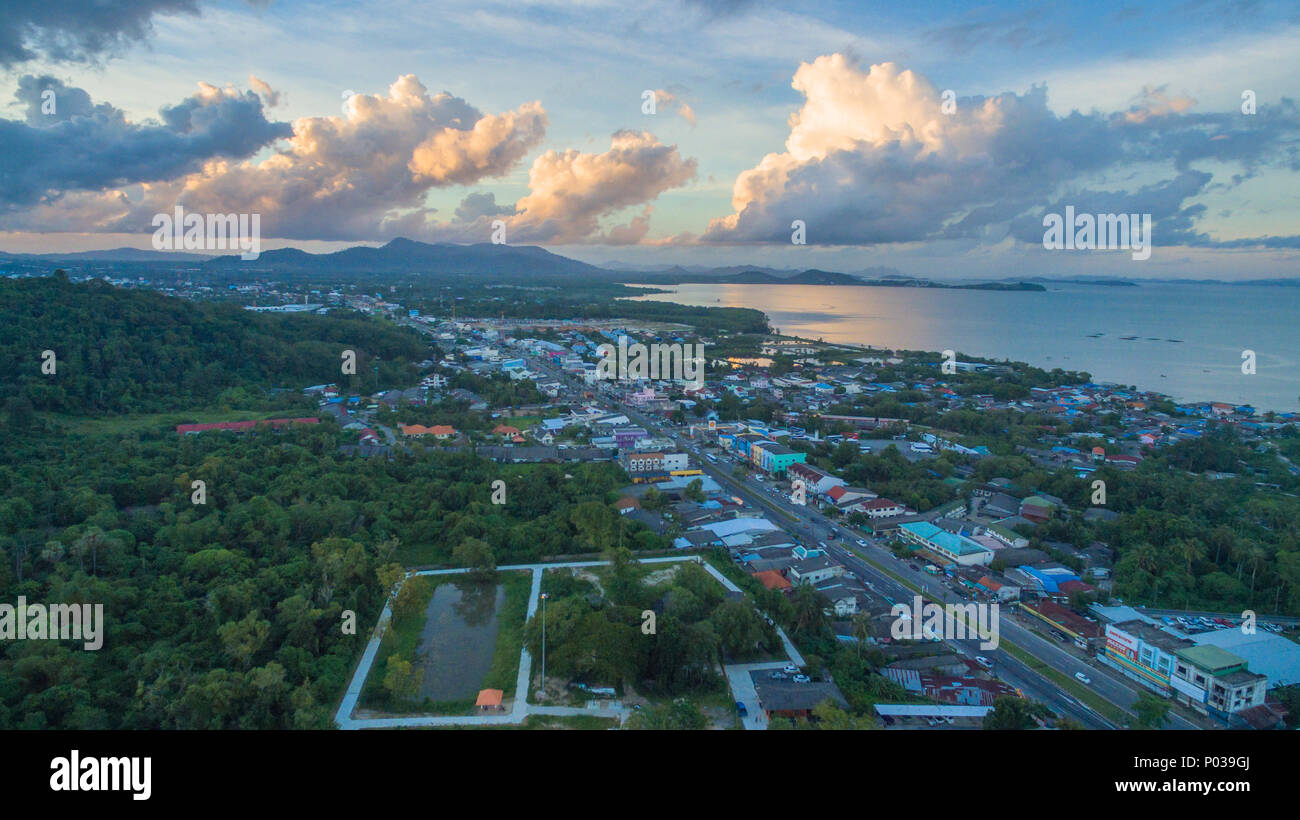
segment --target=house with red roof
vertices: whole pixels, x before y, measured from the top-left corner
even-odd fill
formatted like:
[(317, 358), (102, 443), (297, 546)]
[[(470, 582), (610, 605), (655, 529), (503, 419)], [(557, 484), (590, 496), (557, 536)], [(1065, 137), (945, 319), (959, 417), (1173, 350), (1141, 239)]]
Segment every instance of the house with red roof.
[(302, 424), (318, 424), (320, 419), (313, 417), (289, 418), (193, 424), (182, 424), (176, 426), (176, 433), (184, 435), (213, 431), (249, 432), (260, 427), (269, 426), (276, 429), (288, 426)]
[(793, 586), (789, 580), (780, 572), (776, 570), (766, 570), (752, 573), (751, 573), (766, 589), (771, 590), (775, 589), (784, 592), (791, 590)]

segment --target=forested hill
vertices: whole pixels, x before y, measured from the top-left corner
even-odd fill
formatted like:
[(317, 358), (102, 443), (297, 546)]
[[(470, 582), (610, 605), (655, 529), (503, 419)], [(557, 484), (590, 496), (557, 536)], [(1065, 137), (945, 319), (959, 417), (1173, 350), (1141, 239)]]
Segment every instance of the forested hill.
[[(380, 357), (380, 383), (409, 382), (411, 362), (425, 359), (428, 350), (417, 334), (361, 315), (256, 314), (233, 305), (192, 302), (151, 291), (122, 289), (100, 282), (73, 283), (58, 275), (45, 278), (0, 280), (0, 302), (5, 308), (5, 322), (0, 325), (0, 359), (6, 363), (0, 378), (8, 409), (30, 409), (71, 414), (150, 412), (186, 409), (210, 403), (230, 387), (298, 389), (309, 384), (332, 382), (350, 386), (349, 379), (372, 381), (373, 356)], [(342, 350), (356, 350), (358, 376), (341, 375)], [(42, 372), (43, 354), (47, 349), (55, 352), (55, 374)]]

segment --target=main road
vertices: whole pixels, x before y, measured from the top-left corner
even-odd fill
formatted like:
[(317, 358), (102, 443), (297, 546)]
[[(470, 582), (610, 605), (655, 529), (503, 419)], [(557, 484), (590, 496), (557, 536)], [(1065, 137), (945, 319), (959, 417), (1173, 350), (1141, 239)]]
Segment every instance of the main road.
[[(915, 591), (903, 585), (902, 580), (923, 591), (926, 602), (964, 603), (943, 581), (908, 566), (874, 538), (835, 525), (812, 506), (791, 504), (783, 493), (763, 492), (769, 485), (741, 481), (705, 459), (696, 458), (703, 470), (721, 485), (749, 500), (754, 506), (772, 511), (778, 524), (806, 540), (824, 542), (832, 555), (889, 600), (910, 602)], [(1082, 658), (1018, 623), (1019, 614), (1000, 619), (1000, 638), (1006, 638), (1029, 655), (1065, 675), (1089, 677), (1089, 688), (1103, 699), (1130, 713), (1142, 690), (1091, 658)], [(979, 640), (947, 641), (962, 654), (991, 658), (996, 676), (1064, 716), (1090, 728), (1118, 728), (1115, 723), (1083, 703), (1059, 685), (1006, 652), (980, 650)], [(665, 431), (662, 424), (621, 403), (620, 410), (644, 427), (683, 443), (682, 433)], [(1176, 729), (1204, 728), (1171, 710), (1166, 727)], [(862, 541), (850, 547), (850, 539)]]

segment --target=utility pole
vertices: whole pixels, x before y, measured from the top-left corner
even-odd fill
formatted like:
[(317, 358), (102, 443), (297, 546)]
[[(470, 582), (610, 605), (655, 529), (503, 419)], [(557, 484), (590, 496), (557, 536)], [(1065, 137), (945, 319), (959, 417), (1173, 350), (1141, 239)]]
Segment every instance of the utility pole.
[(546, 601), (549, 596), (545, 592), (540, 595), (542, 603), (543, 621), (542, 634), (541, 687), (540, 696), (545, 697), (546, 675), (545, 669), (546, 647)]

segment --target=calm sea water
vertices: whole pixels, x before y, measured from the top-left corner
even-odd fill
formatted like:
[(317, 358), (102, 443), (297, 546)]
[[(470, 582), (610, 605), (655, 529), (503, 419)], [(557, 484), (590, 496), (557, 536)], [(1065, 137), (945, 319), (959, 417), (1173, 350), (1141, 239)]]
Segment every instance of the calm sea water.
[[(673, 293), (640, 298), (694, 305), (748, 307), (762, 310), (780, 332), (831, 342), (852, 342), (893, 349), (954, 350), (959, 354), (1023, 361), (1042, 367), (1087, 371), (1098, 381), (1115, 382), (1165, 393), (1181, 401), (1224, 401), (1280, 411), (1300, 410), (1300, 288), (1288, 287), (1170, 284), (1117, 287), (1065, 284), (1048, 286), (1048, 292), (1004, 292), (871, 287), (720, 285), (673, 285)], [(1241, 373), (1244, 350), (1254, 350), (1257, 370), (1252, 376)]]

